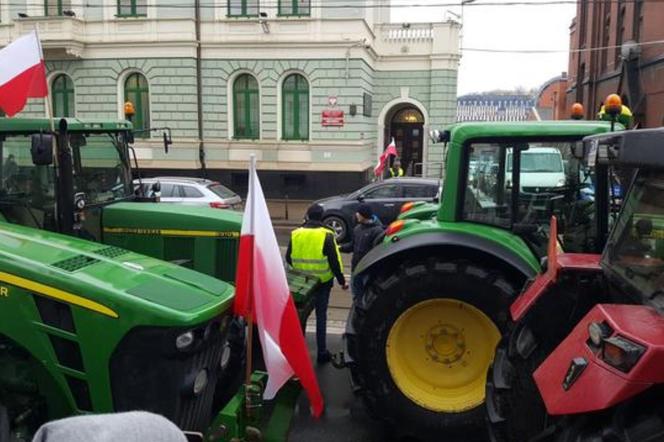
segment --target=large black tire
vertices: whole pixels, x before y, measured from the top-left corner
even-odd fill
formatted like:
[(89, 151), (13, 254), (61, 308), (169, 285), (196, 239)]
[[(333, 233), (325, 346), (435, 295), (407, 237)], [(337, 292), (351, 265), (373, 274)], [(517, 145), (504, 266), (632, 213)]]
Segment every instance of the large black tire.
[(358, 392), (362, 394), (371, 415), (384, 420), (399, 437), (440, 440), (442, 433), (447, 437), (462, 437), (469, 441), (469, 430), (476, 431), (483, 426), (484, 407), (480, 405), (468, 410), (454, 413), (437, 412), (420, 406), (403, 393), (393, 379), (388, 366), (386, 352), (386, 343), (391, 329), (401, 314), (416, 304), (433, 299), (449, 299), (460, 300), (478, 309), (491, 319), (501, 333), (505, 332), (508, 322), (508, 309), (517, 292), (514, 285), (501, 273), (468, 261), (431, 258), (402, 263), (396, 270), (375, 276), (369, 282), (363, 297), (354, 305), (349, 318), (350, 324), (346, 336), (353, 384)]
[(543, 431), (550, 423), (542, 400), (532, 375), (535, 370), (552, 350), (552, 340), (545, 342), (534, 335), (530, 327), (525, 324), (519, 324), (510, 335), (502, 340), (497, 348), (495, 357), (488, 374), (486, 400), (490, 439), (493, 442), (526, 441)]

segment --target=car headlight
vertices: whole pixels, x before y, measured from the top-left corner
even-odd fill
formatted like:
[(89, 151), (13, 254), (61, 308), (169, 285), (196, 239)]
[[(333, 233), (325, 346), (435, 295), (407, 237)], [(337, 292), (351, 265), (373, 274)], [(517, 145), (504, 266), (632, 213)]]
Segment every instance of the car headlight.
[(189, 348), (193, 344), (194, 340), (194, 335), (192, 331), (187, 331), (187, 332), (180, 334), (176, 339), (175, 343), (178, 350), (183, 351)]
[(561, 179), (557, 182), (557, 187), (561, 187), (565, 186), (566, 182), (567, 181), (563, 178)]

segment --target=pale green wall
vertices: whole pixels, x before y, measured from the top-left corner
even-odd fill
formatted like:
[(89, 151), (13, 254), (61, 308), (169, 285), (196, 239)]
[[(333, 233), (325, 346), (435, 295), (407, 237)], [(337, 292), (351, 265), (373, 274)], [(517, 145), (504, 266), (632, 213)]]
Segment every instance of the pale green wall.
[[(202, 66), (204, 139), (228, 139), (228, 79), (239, 70), (251, 72), (257, 77), (261, 90), (262, 140), (277, 140), (277, 83), (284, 73), (293, 70), (301, 71), (310, 80), (311, 100), (311, 139), (317, 142), (328, 140), (364, 141), (365, 148), (347, 152), (336, 152), (333, 159), (323, 158), (323, 152), (312, 151), (313, 160), (355, 163), (374, 159), (376, 149), (379, 115), (387, 103), (401, 96), (403, 87), (408, 87), (408, 96), (424, 105), (430, 118), (429, 125), (434, 128), (445, 126), (454, 120), (456, 101), (456, 72), (443, 70), (429, 71), (377, 72), (361, 59), (350, 59), (347, 80), (345, 59), (304, 60), (204, 60)], [(197, 118), (195, 61), (191, 59), (124, 59), (108, 60), (48, 61), (47, 71), (64, 71), (73, 78), (76, 94), (76, 117), (118, 119), (118, 78), (130, 68), (145, 73), (150, 87), (152, 127), (168, 126), (172, 128), (176, 152), (178, 139), (197, 139)], [(346, 125), (341, 128), (323, 128), (320, 123), (321, 113), (328, 105), (328, 98), (332, 95), (337, 96), (338, 106), (346, 112)], [(44, 115), (42, 100), (31, 100), (23, 116)], [(373, 95), (373, 108), (371, 117), (362, 116), (363, 91)], [(442, 161), (442, 152), (440, 147), (430, 145), (428, 161)], [(227, 159), (227, 149), (214, 149), (209, 159)], [(179, 159), (180, 154), (195, 160), (195, 152), (188, 150), (168, 157), (174, 160)], [(264, 160), (276, 159), (276, 151), (264, 150)], [(349, 116), (350, 104), (357, 104), (357, 116)]]

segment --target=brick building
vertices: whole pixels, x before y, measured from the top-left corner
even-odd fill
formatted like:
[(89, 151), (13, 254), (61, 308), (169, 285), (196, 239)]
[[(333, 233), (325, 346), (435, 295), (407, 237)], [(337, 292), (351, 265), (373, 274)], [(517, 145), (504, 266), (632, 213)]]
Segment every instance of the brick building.
[[(577, 5), (577, 14), (570, 28), (569, 88), (567, 92), (567, 103), (580, 102), (584, 105), (587, 118), (594, 118), (604, 98), (611, 93), (619, 93), (635, 115), (635, 122), (642, 127), (655, 127), (664, 125), (664, 44), (642, 44), (664, 40), (664, 8), (660, 3), (641, 0), (594, 1), (578, 0)], [(604, 48), (599, 50), (588, 50), (592, 48)]]
[[(149, 174), (200, 175), (204, 167), (209, 177), (222, 181), (239, 192), (246, 186), (246, 168), (250, 154), (255, 153), (266, 193), (271, 197), (308, 198), (350, 191), (366, 182), (384, 146), (394, 137), (411, 174), (440, 175), (442, 147), (428, 144), (427, 130), (455, 121), (457, 73), (459, 57), (458, 23), (452, 21), (428, 23), (390, 23), (390, 0), (352, 0), (353, 7), (340, 7), (337, 0), (211, 0), (189, 1), (167, 0), (18, 0), (0, 2), (0, 47), (38, 27), (43, 46), (56, 116), (114, 119), (123, 117), (123, 102), (132, 100), (137, 111), (133, 121), (137, 128), (171, 127), (174, 145), (168, 154), (163, 153), (158, 132), (146, 133), (135, 143), (139, 164)], [(22, 116), (45, 116), (45, 109), (41, 100), (32, 100)]]
[(536, 103), (535, 108), (537, 112), (539, 119), (544, 120), (562, 120), (570, 118), (569, 106), (572, 104), (567, 102), (567, 95), (568, 81), (567, 72), (560, 75), (549, 80), (542, 85), (536, 95)]

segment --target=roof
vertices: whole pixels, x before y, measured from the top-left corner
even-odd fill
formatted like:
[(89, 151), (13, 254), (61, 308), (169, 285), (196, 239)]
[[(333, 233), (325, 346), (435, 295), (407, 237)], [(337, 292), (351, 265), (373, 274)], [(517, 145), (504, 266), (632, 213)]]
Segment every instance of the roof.
[[(101, 132), (123, 130), (131, 130), (133, 127), (131, 122), (124, 120), (107, 120), (66, 118), (67, 126), (68, 130), (74, 132)], [(23, 133), (27, 134), (42, 131), (47, 132), (51, 132), (51, 123), (49, 119), (45, 118), (0, 118), (0, 133)], [(62, 119), (58, 118), (53, 118), (53, 126), (57, 130)]]
[[(581, 138), (586, 136), (610, 131), (611, 126), (609, 122), (599, 121), (585, 121), (567, 120), (565, 121), (534, 121), (512, 122), (469, 122), (453, 124), (448, 129), (455, 144), (463, 144), (467, 139), (480, 138), (523, 138), (532, 137), (536, 138), (559, 137)], [(618, 131), (624, 128), (620, 125), (616, 125)]]
[(203, 178), (191, 177), (167, 176), (156, 176), (158, 177), (143, 178), (140, 180), (145, 181), (171, 181), (188, 183), (195, 184), (201, 184), (203, 185), (215, 183), (217, 182), (207, 179)]
[(434, 184), (438, 184), (440, 180), (436, 178), (414, 177), (408, 177), (404, 176), (402, 177), (389, 178), (382, 182), (388, 182), (386, 181), (397, 183), (417, 183)]

